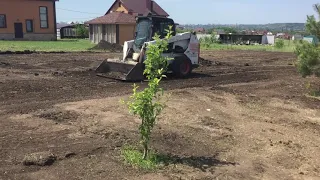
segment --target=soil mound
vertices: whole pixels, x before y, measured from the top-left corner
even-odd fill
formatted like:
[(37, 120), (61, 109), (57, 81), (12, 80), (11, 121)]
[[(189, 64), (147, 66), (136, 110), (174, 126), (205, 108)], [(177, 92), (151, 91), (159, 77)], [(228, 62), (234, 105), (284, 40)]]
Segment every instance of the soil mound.
[(207, 60), (201, 57), (199, 57), (199, 64), (203, 66), (209, 66), (218, 65), (222, 65), (222, 63), (218, 61), (211, 60)]
[(94, 50), (104, 50), (114, 52), (121, 52), (123, 48), (121, 45), (114, 43), (110, 43), (104, 40), (101, 40), (97, 45), (92, 48)]

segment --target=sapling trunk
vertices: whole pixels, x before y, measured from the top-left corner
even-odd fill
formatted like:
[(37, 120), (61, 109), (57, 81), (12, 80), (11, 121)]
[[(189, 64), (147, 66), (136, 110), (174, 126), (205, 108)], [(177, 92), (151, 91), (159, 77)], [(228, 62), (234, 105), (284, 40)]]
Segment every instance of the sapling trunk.
[(146, 142), (144, 142), (143, 145), (144, 150), (143, 157), (144, 161), (147, 157), (148, 155), (148, 146)]

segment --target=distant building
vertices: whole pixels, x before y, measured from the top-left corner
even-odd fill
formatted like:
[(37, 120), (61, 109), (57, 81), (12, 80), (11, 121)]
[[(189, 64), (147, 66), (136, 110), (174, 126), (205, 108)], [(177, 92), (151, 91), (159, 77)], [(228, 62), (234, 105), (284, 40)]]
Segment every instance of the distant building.
[(65, 27), (72, 25), (68, 23), (57, 23), (56, 28), (57, 26), (57, 39), (61, 39), (61, 29)]
[[(72, 22), (71, 24), (63, 23), (57, 23), (57, 37), (58, 39), (71, 38), (89, 38), (87, 37), (81, 37), (77, 32), (77, 28), (76, 28), (78, 24), (76, 24)], [(86, 28), (89, 28), (87, 27), (89, 26), (85, 25)]]
[(277, 38), (281, 37), (285, 35), (285, 33), (277, 33), (276, 36)]
[(219, 38), (222, 43), (229, 44), (244, 44), (248, 45), (253, 44), (268, 44), (273, 45), (275, 41), (275, 36), (273, 35), (252, 35), (244, 34), (221, 34), (220, 33)]
[(262, 42), (262, 36), (264, 35), (251, 35), (233, 34), (221, 34), (219, 35), (221, 43), (230, 44), (252, 44), (256, 43), (261, 44)]
[(294, 35), (292, 36), (292, 40), (302, 40), (303, 38), (303, 36), (299, 34)]
[(273, 33), (272, 32), (268, 32), (267, 35), (273, 35)]
[(193, 30), (197, 33), (200, 33), (205, 34), (206, 32), (207, 31), (203, 28), (197, 28)]
[(312, 35), (308, 36), (305, 36), (303, 39), (303, 40), (313, 44), (318, 45), (319, 43), (319, 41), (317, 37)]
[(277, 33), (276, 36), (276, 38), (278, 38), (290, 40), (292, 37), (287, 33)]
[(275, 36), (274, 35), (266, 34), (268, 35), (263, 35), (262, 38), (262, 43), (260, 44), (264, 44), (273, 45), (275, 44)]

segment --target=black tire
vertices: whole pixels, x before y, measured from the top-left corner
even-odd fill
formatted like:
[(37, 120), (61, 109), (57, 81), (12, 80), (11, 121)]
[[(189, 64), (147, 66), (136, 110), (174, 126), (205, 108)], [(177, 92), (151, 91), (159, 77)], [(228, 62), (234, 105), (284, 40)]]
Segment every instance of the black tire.
[(173, 69), (172, 69), (175, 76), (182, 78), (188, 77), (191, 74), (192, 70), (192, 64), (190, 60), (186, 57), (181, 57), (176, 59), (175, 59), (172, 65)]

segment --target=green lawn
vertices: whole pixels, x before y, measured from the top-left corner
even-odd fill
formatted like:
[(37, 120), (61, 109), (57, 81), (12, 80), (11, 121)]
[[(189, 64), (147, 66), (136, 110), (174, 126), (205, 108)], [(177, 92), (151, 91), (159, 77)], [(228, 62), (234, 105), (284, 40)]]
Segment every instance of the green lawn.
[(210, 44), (210, 46), (209, 47), (201, 46), (201, 49), (206, 50), (248, 50), (263, 51), (267, 51), (286, 52), (293, 52), (295, 48), (295, 45), (293, 41), (286, 40), (284, 41), (285, 45), (283, 48), (279, 49), (275, 48), (274, 46), (266, 45), (239, 45), (221, 44)]
[(88, 40), (80, 39), (82, 40), (72, 40), (68, 39), (70, 40), (47, 41), (0, 41), (0, 51), (20, 51), (27, 50), (34, 51), (32, 50), (39, 51), (90, 51), (88, 50), (96, 45), (92, 43)]
[[(49, 52), (56, 51), (67, 51), (67, 52), (71, 51), (75, 52), (80, 51), (98, 51), (96, 50), (89, 50), (96, 45), (87, 40), (82, 39), (78, 40), (65, 39), (67, 40), (49, 41), (0, 41), (0, 51), (22, 51), (27, 50), (34, 51), (45, 51)], [(286, 40), (284, 48), (278, 49), (272, 46), (264, 45), (238, 45), (216, 44), (212, 44), (208, 47), (201, 46), (201, 49), (206, 50), (245, 50), (268, 51), (292, 52), (293, 52), (295, 47), (293, 41)]]

